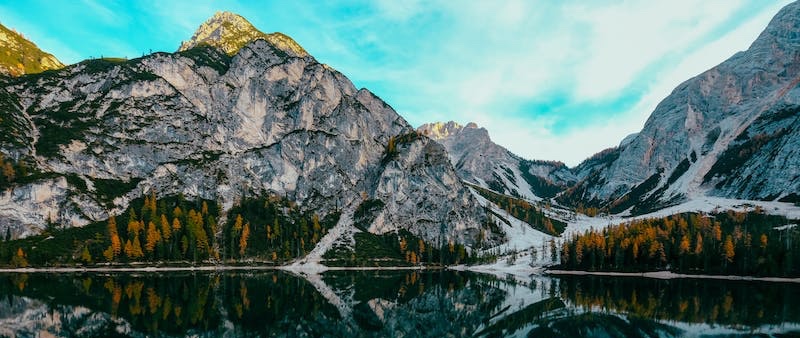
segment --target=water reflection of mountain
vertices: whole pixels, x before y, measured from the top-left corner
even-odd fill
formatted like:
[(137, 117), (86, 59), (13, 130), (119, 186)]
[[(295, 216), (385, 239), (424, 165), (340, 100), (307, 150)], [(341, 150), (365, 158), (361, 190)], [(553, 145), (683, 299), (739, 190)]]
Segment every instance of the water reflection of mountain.
[(517, 336), (542, 337), (585, 336), (626, 337), (674, 337), (688, 335), (715, 334), (797, 333), (800, 328), (800, 309), (791, 304), (800, 287), (794, 284), (729, 282), (693, 280), (658, 280), (598, 277), (533, 278), (523, 281), (462, 272), (440, 271), (362, 271), (334, 272), (303, 278), (279, 271), (257, 272), (137, 274), (122, 273), (96, 274), (0, 274), (0, 336), (18, 337), (37, 336), (157, 336), (244, 337), (277, 336), (381, 337), (410, 336), (447, 337), (479, 336), (494, 337)]

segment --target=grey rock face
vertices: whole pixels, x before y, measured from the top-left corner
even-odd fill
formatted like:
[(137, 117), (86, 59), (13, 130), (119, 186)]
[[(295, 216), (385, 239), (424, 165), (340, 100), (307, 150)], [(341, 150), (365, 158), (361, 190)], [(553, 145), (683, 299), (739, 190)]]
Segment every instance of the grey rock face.
[(502, 193), (534, 200), (552, 197), (568, 186), (576, 182), (576, 178), (563, 163), (557, 162), (525, 160), (493, 142), (490, 138), (487, 130), (472, 123), (462, 126), (455, 122), (451, 121), (446, 123), (436, 123), (424, 124), (417, 129), (419, 133), (429, 136), (446, 147), (452, 163), (455, 167), (459, 177), (468, 182)]
[[(220, 201), (226, 211), (243, 195), (278, 194), (322, 215), (341, 208), (355, 208), (364, 197), (383, 200), (386, 208), (371, 228), (378, 233), (404, 227), (425, 238), (439, 237), (440, 225), (448, 238), (469, 239), (483, 224), (483, 212), (455, 175), (443, 152), (423, 137), (400, 149), (396, 159), (384, 161), (390, 137), (413, 132), (413, 128), (389, 106), (365, 89), (356, 89), (345, 76), (309, 56), (289, 51), (260, 38), (243, 46), (233, 58), (214, 48), (197, 48), (173, 54), (161, 53), (122, 63), (93, 60), (37, 77), (23, 77), (5, 85), (4, 104), (19, 107), (18, 114), (30, 127), (19, 140), (32, 140), (33, 147), (18, 147), (15, 156), (33, 158), (39, 170), (60, 179), (14, 185), (0, 196), (0, 231), (10, 226), (16, 235), (28, 235), (42, 228), (48, 216), (58, 223), (78, 226), (123, 211), (131, 200), (154, 188), (161, 195), (177, 194)], [(122, 191), (103, 191), (109, 182)], [(2, 152), (10, 154), (12, 149), (3, 144)], [(42, 195), (43, 188), (49, 192), (47, 198), (33, 197)]]
[(577, 174), (582, 181), (567, 194), (568, 199), (591, 201), (611, 207), (617, 213), (632, 207), (634, 212), (645, 211), (685, 199), (705, 195), (745, 199), (792, 199), (800, 189), (799, 155), (800, 137), (798, 132), (800, 103), (800, 3), (794, 3), (782, 9), (747, 51), (738, 53), (719, 65), (681, 84), (659, 104), (646, 123), (642, 131), (606, 154), (605, 160), (597, 162), (597, 157), (578, 167)]

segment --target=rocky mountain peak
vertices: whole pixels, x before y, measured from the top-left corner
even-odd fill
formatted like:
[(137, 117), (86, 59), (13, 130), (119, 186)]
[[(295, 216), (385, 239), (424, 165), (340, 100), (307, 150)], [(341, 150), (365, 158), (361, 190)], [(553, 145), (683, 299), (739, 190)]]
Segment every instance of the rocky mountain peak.
[(199, 27), (188, 41), (184, 41), (180, 46), (179, 51), (183, 51), (200, 46), (211, 46), (219, 49), (229, 55), (234, 55), (243, 47), (250, 42), (257, 39), (263, 39), (285, 52), (301, 57), (309, 55), (300, 45), (291, 38), (283, 34), (278, 32), (267, 34), (262, 32), (255, 27), (247, 20), (243, 17), (231, 12), (223, 11), (216, 13)]
[(492, 141), (487, 130), (472, 122), (462, 125), (454, 121), (423, 124), (418, 128), (416, 132), (426, 135), (443, 145), (447, 150), (451, 161), (458, 175), (464, 180), (473, 184), (505, 194), (522, 197), (531, 200), (551, 197), (575, 181), (574, 176), (564, 164), (559, 162), (529, 161), (512, 153), (505, 148)]
[(52, 55), (41, 50), (32, 42), (28, 40), (21, 34), (0, 24), (0, 74), (14, 76), (18, 76), (26, 74), (39, 73), (46, 70), (59, 69), (65, 67), (62, 63)]
[(442, 140), (463, 132), (470, 130), (475, 130), (480, 132), (488, 138), (488, 132), (484, 128), (480, 128), (476, 123), (470, 122), (463, 126), (457, 122), (451, 121), (446, 122), (439, 122), (427, 123), (420, 126), (417, 131), (435, 140)]
[(619, 147), (601, 153), (578, 166), (577, 172), (581, 183), (560, 197), (562, 203), (579, 202), (607, 208), (612, 213), (642, 214), (688, 200), (709, 196), (742, 199), (797, 202), (800, 180), (796, 169), (800, 164), (797, 151), (800, 140), (798, 116), (800, 112), (800, 54), (800, 2), (794, 2), (781, 10), (746, 51), (739, 52), (720, 64), (681, 84), (656, 107), (637, 136), (624, 138)]

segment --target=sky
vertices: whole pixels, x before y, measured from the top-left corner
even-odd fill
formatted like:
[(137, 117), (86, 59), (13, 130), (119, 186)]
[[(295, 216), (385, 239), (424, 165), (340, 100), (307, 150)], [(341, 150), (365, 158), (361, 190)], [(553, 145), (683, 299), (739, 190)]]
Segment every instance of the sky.
[(0, 23), (21, 33), (68, 65), (90, 57), (115, 56), (132, 58), (158, 51), (175, 51), (183, 40), (187, 40), (201, 23), (218, 11), (226, 10), (240, 14), (265, 33), (279, 31), (292, 37), (318, 60), (345, 74), (358, 88), (365, 87), (386, 101), (413, 126), (438, 121), (474, 122), (487, 129), (495, 142), (528, 159), (557, 160), (573, 166), (594, 153), (618, 144), (627, 135), (639, 131), (652, 111), (678, 84), (716, 65), (738, 52), (746, 49), (787, 1), (729, 0), (614, 1), (458, 0), (253, 1), (173, 0), (114, 1), (110, 0), (0, 0)]

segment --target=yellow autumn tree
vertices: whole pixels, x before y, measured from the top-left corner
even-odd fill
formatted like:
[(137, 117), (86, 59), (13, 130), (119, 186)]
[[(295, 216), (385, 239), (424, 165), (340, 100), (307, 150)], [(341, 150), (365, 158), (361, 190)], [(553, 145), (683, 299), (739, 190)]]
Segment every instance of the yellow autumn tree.
[(735, 254), (734, 246), (733, 241), (731, 235), (727, 235), (723, 246), (723, 253), (725, 260), (729, 263), (733, 262), (733, 261)]
[(152, 254), (154, 252), (156, 245), (162, 240), (160, 232), (156, 226), (154, 222), (150, 221), (147, 228), (145, 245), (145, 249), (148, 253)]
[(171, 236), (171, 227), (166, 216), (162, 214), (160, 219), (161, 231), (161, 236), (162, 234), (164, 240), (169, 240)]
[(248, 222), (243, 228), (241, 234), (241, 236), (239, 242), (239, 251), (240, 257), (243, 257), (246, 251), (247, 246), (250, 233), (250, 223)]
[(690, 243), (689, 239), (687, 235), (684, 235), (681, 239), (679, 247), (679, 250), (680, 254), (685, 254), (689, 251), (690, 247)]
[(701, 234), (701, 233), (698, 232), (696, 235), (695, 245), (694, 252), (695, 255), (699, 255), (702, 253), (703, 249), (703, 238)]
[(3, 174), (5, 177), (7, 182), (13, 182), (15, 178), (15, 171), (11, 163), (10, 162), (6, 162), (3, 167)]
[(23, 268), (28, 266), (29, 265), (24, 252), (22, 248), (18, 248), (16, 254), (12, 257), (11, 261), (11, 265), (14, 267), (19, 268)]
[(134, 258), (132, 243), (131, 243), (130, 239), (128, 239), (125, 244), (124, 247), (124, 252), (126, 257), (130, 259)]
[(109, 246), (103, 253), (104, 256), (107, 261), (112, 261), (119, 256), (122, 250), (122, 243), (120, 238), (118, 232), (115, 215), (111, 215), (107, 222), (107, 231), (110, 242), (111, 242)]
[(133, 241), (132, 244), (132, 251), (134, 255), (134, 258), (140, 258), (144, 256), (141, 243), (139, 239), (139, 235), (135, 236)]

